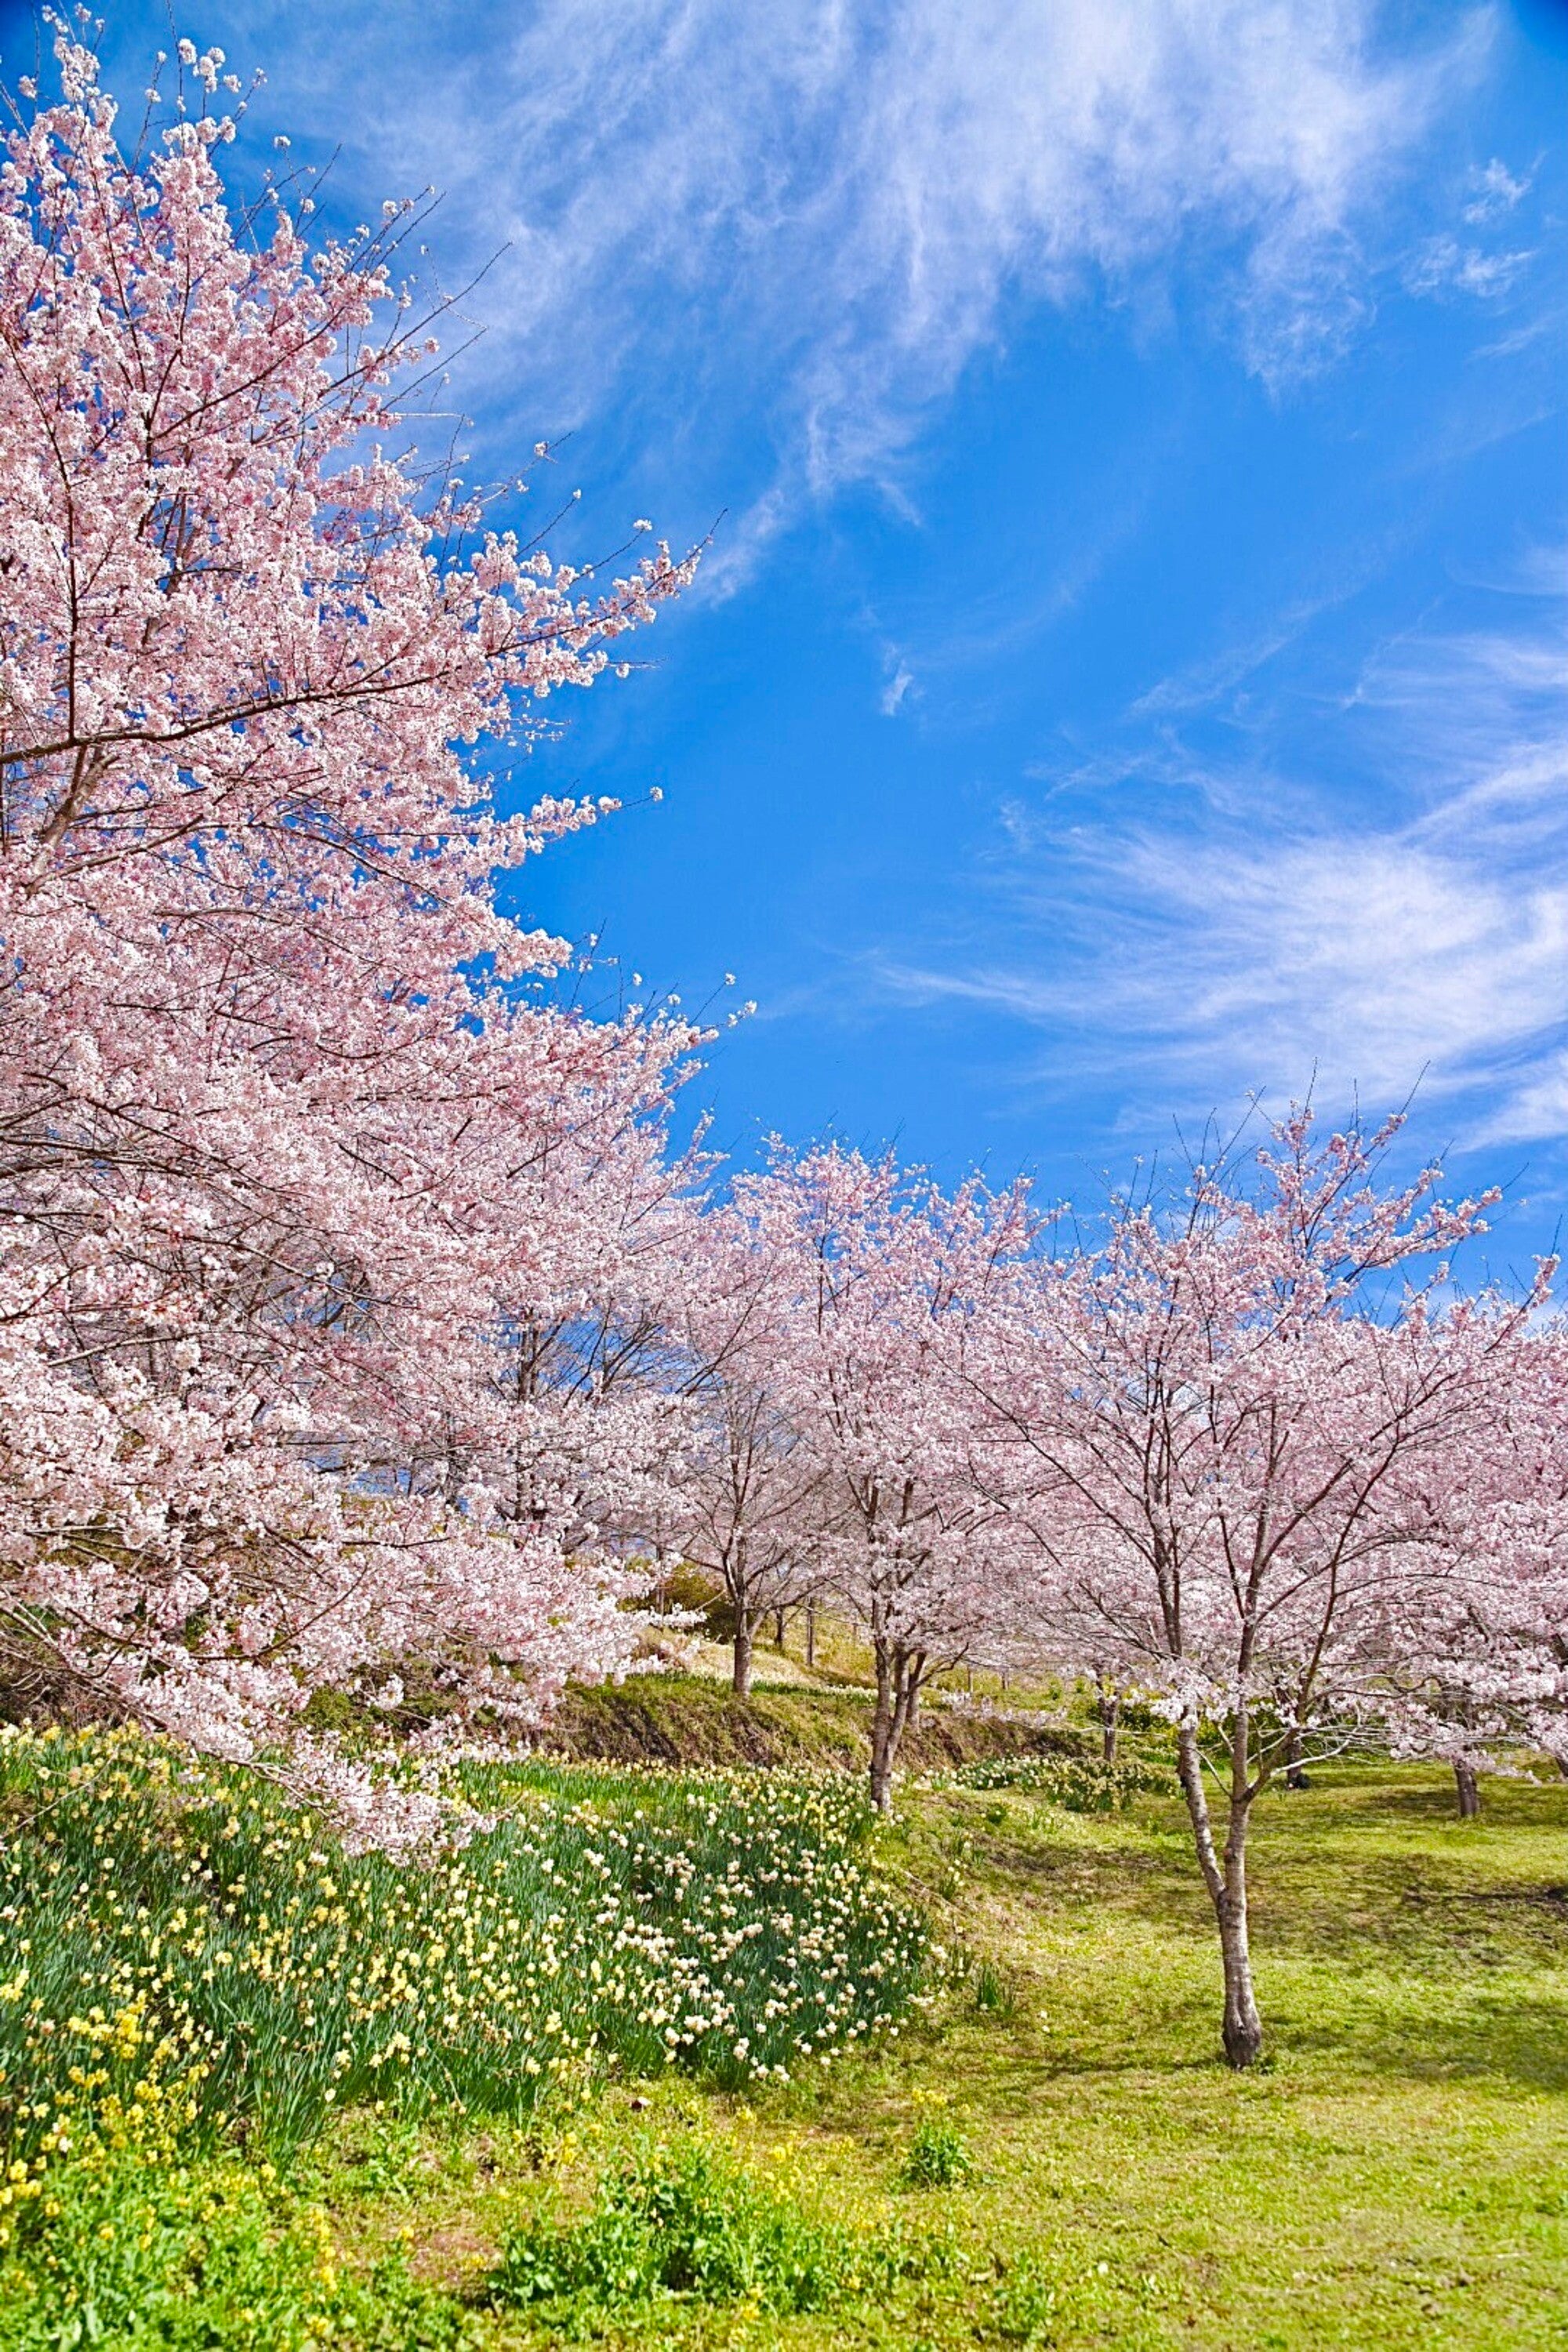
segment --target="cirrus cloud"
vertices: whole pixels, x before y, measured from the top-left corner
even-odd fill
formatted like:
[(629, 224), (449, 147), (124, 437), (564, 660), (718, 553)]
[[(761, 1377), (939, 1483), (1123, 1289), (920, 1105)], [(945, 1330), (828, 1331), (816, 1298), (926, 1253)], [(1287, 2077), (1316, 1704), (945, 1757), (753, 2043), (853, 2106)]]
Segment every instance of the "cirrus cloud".
[[(1199, 256), (1202, 292), (1256, 372), (1279, 383), (1335, 353), (1368, 310), (1368, 248), (1387, 235), (1378, 213), (1456, 95), (1479, 70), (1494, 22), (1488, 6), (1457, 9), (1424, 49), (1383, 39), (1376, 0), (795, 0), (762, 10), (736, 0), (542, 0), (525, 12), (489, 0), (458, 10), (401, 5), (323, 12), (285, 3), (216, 8), (230, 47), (272, 66), (271, 111), (324, 144), (341, 145), (345, 89), (353, 94), (353, 129), (336, 168), (357, 205), (428, 182), (448, 192), (440, 247), (453, 271), (502, 248), (479, 304), (489, 331), (468, 377), (482, 401), (543, 404), (564, 424), (649, 401), (700, 431), (735, 429), (737, 404), (768, 445), (731, 562), (788, 520), (793, 497), (894, 475), (900, 448), (975, 354), (1005, 333), (1015, 300), (1066, 301), (1092, 285), (1135, 302), (1152, 299), (1150, 278)], [(1502, 203), (1507, 174), (1470, 194)]]

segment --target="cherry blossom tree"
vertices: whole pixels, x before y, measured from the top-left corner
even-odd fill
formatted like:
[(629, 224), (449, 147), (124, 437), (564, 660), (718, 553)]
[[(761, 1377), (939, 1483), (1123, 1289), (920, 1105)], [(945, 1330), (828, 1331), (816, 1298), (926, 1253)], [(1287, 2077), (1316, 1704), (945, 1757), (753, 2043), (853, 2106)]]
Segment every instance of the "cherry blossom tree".
[[(1500, 1665), (1509, 1677), (1508, 1705), (1525, 1738), (1568, 1779), (1568, 1329), (1559, 1315), (1537, 1318), (1519, 1346), (1502, 1461), (1490, 1495), (1494, 1508), (1477, 1515), (1486, 1538), (1484, 1594), (1478, 1610), (1495, 1639), (1489, 1671), (1495, 1675)], [(1481, 1692), (1487, 1691), (1484, 1666), (1476, 1676)]]
[(934, 1673), (955, 1664), (1015, 1616), (1013, 1525), (974, 1486), (968, 1461), (972, 1404), (962, 1372), (973, 1317), (1000, 1269), (1023, 1247), (1028, 1226), (1022, 1191), (994, 1196), (973, 1181), (948, 1198), (926, 1181), (836, 1145), (792, 1155), (778, 1150), (765, 1172), (735, 1180), (735, 1207), (774, 1271), (780, 1403), (821, 1468), (825, 1506), (823, 1551), (834, 1581), (865, 1627), (872, 1651), (876, 1686), (869, 1786), (876, 1807), (889, 1810), (899, 1748), (924, 1685)]
[(1568, 1775), (1568, 1344), (1560, 1320), (1540, 1316), (1511, 1327), (1490, 1361), (1487, 1412), (1466, 1448), (1435, 1465), (1433, 1475), (1446, 1478), (1448, 1572), (1428, 1582), (1426, 1616), (1406, 1635), (1388, 1700), (1389, 1730), (1399, 1752), (1436, 1757), (1452, 1766), (1461, 1817), (1480, 1811), (1479, 1776), (1487, 1769), (1520, 1769), (1524, 1757), (1543, 1752)]
[[(498, 908), (496, 871), (526, 859), (602, 811), (591, 803), (544, 803), (503, 819), (493, 811), (485, 742), (521, 756), (545, 697), (590, 684), (690, 572), (661, 546), (603, 583), (489, 525), (486, 504), (421, 467), (398, 410), (433, 349), (430, 327), (393, 277), (411, 215), (312, 247), (308, 194), (282, 183), (247, 212), (228, 209), (216, 163), (237, 116), (216, 111), (234, 79), (182, 43), (177, 119), (147, 152), (128, 158), (90, 53), (64, 29), (55, 45), (62, 97), (17, 114), (0, 179), (0, 1660), (23, 1699), (129, 1711), (230, 1753), (278, 1734), (320, 1684), (382, 1676), (408, 1655), (441, 1656), (460, 1696), (526, 1710), (570, 1668), (592, 1671), (625, 1650), (617, 1561), (602, 1540), (607, 1463), (626, 1447), (603, 1413), (571, 1410), (558, 1382), (547, 1442), (524, 1333), (556, 1332), (637, 1288), (627, 1267), (626, 1165), (647, 1171), (691, 1030), (679, 1018), (589, 1020), (551, 992), (568, 950)], [(614, 1383), (585, 1371), (571, 1399), (605, 1406)]]
[(679, 1339), (688, 1423), (668, 1538), (686, 1559), (719, 1581), (732, 1618), (732, 1688), (742, 1698), (750, 1693), (757, 1627), (766, 1616), (815, 1598), (821, 1583), (827, 1481), (824, 1465), (784, 1403), (783, 1371), (790, 1336), (787, 1294), (765, 1237), (725, 1203), (716, 1203), (695, 1222), (670, 1321)]
[[(1477, 1229), (1484, 1202), (1443, 1203), (1434, 1168), (1391, 1186), (1380, 1172), (1400, 1122), (1318, 1141), (1305, 1112), (1283, 1123), (1249, 1169), (1236, 1153), (1193, 1170), (1184, 1197), (1118, 1199), (1102, 1245), (1018, 1269), (984, 1320), (984, 1351), (971, 1348), (970, 1371), (989, 1416), (982, 1476), (993, 1495), (1009, 1495), (1038, 1552), (1040, 1637), (1081, 1671), (1095, 1667), (1156, 1695), (1170, 1716), (1198, 1865), (1215, 1913), (1225, 1972), (1224, 2050), (1235, 2066), (1255, 2062), (1263, 2040), (1249, 1958), (1247, 1852), (1253, 1805), (1283, 1764), (1333, 1745), (1384, 1706), (1405, 1646), (1435, 1622), (1433, 1584), (1462, 1575), (1451, 1469), (1487, 1432), (1494, 1371), (1528, 1311), (1487, 1301), (1436, 1306), (1445, 1268), (1432, 1259)], [(1208, 1790), (1213, 1780), (1224, 1811), (1216, 1829)]]

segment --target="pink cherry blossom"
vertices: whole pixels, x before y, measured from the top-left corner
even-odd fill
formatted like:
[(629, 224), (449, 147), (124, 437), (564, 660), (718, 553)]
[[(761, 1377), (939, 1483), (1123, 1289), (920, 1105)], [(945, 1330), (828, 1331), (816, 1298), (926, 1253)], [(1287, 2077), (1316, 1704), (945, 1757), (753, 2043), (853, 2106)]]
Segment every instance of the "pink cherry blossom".
[[(617, 644), (689, 578), (661, 544), (614, 584), (585, 596), (572, 568), (488, 525), (481, 503), (425, 483), (395, 392), (426, 366), (432, 320), (402, 306), (392, 271), (405, 219), (309, 250), (302, 201), (229, 210), (214, 158), (233, 127), (180, 121), (145, 161), (126, 160), (89, 52), (62, 30), (55, 44), (63, 96), (10, 132), (0, 184), (0, 917), (8, 961), (0, 1010), (0, 1370), (7, 1403), (0, 1470), (0, 1654), (22, 1703), (131, 1713), (230, 1755), (290, 1737), (310, 1692), (419, 1673), (435, 1706), (532, 1717), (569, 1673), (613, 1669), (627, 1652), (626, 1532), (667, 1448), (668, 1402), (609, 1369), (603, 1335), (636, 1318), (639, 1268), (679, 1181), (663, 1162), (663, 1121), (694, 1032), (678, 1018), (591, 1022), (548, 994), (566, 947), (500, 913), (493, 878), (599, 814), (595, 803), (545, 800), (510, 819), (491, 806), (481, 745), (525, 755), (544, 698), (598, 679)], [(221, 57), (188, 59), (209, 95)]]
[[(987, 1490), (1010, 1505), (1037, 1549), (1037, 1637), (1066, 1664), (1149, 1693), (1171, 1718), (1198, 1864), (1216, 1914), (1225, 1969), (1225, 2047), (1233, 2064), (1251, 2063), (1262, 2047), (1247, 1947), (1247, 1840), (1254, 1802), (1281, 1768), (1384, 1717), (1396, 1699), (1401, 1668), (1459, 1606), (1469, 1569), (1457, 1497), (1468, 1491), (1464, 1465), (1486, 1448), (1530, 1302), (1442, 1301), (1443, 1252), (1478, 1229), (1485, 1202), (1442, 1203), (1433, 1169), (1399, 1186), (1379, 1181), (1398, 1122), (1368, 1139), (1352, 1130), (1319, 1142), (1302, 1112), (1285, 1122), (1249, 1169), (1234, 1156), (1192, 1171), (1184, 1192), (1116, 1200), (1101, 1245), (1035, 1259), (1012, 1276), (970, 1350), (971, 1373), (989, 1423), (977, 1458)], [(1221, 1791), (1225, 1826), (1215, 1834), (1209, 1781)]]
[(872, 1801), (887, 1810), (900, 1743), (929, 1676), (994, 1641), (1016, 1616), (1015, 1519), (974, 1482), (970, 1464), (973, 1408), (963, 1369), (973, 1321), (1001, 1272), (1026, 1244), (1029, 1227), (1022, 1188), (996, 1196), (973, 1181), (948, 1198), (929, 1181), (835, 1145), (793, 1155), (778, 1149), (767, 1171), (734, 1181), (734, 1206), (768, 1269), (774, 1331), (773, 1396), (821, 1473), (814, 1544), (826, 1573), (863, 1624), (872, 1650), (876, 1684), (871, 1765)]

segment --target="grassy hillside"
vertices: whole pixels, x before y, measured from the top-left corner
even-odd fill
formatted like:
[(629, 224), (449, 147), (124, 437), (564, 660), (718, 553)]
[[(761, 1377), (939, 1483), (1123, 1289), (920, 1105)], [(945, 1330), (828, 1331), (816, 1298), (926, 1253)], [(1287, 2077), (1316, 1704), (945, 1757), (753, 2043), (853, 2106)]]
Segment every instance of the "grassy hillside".
[[(579, 2217), (632, 2155), (676, 2163), (693, 2144), (713, 2145), (823, 2231), (847, 2231), (874, 2269), (892, 2237), (911, 2254), (906, 2272), (822, 2312), (795, 2315), (694, 2300), (484, 2315), (480, 2340), (494, 2346), (563, 2344), (579, 2325), (616, 2344), (835, 2347), (1115, 2346), (1131, 2352), (1312, 2352), (1331, 2344), (1368, 2352), (1522, 2352), (1568, 2342), (1568, 1790), (1497, 1783), (1479, 1824), (1458, 1823), (1441, 1775), (1422, 1769), (1358, 1768), (1319, 1776), (1312, 1790), (1266, 1806), (1258, 1840), (1258, 1971), (1274, 2051), (1263, 2072), (1237, 2078), (1216, 2061), (1218, 1969), (1173, 1801), (1149, 1797), (1123, 1816), (1068, 1814), (1037, 1796), (949, 1790), (914, 1795), (884, 1850), (899, 1879), (973, 1956), (937, 2017), (868, 2054), (743, 2099), (674, 2084), (617, 2093), (558, 2135), (530, 2144), (345, 2134), (330, 2177), (341, 2227), (405, 2232), (419, 2273), (461, 2297), (476, 2295), (518, 2223), (542, 2212)], [(922, 2169), (952, 2185), (911, 2185)]]
[[(563, 1757), (689, 1767), (710, 1765), (803, 1766), (860, 1771), (868, 1766), (871, 1696), (863, 1688), (769, 1687), (763, 1676), (745, 1701), (712, 1680), (650, 1675), (632, 1677), (623, 1685), (569, 1690), (551, 1725), (548, 1751)], [(1032, 1725), (952, 1708), (928, 1700), (905, 1738), (902, 1755), (907, 1769), (916, 1772), (997, 1756), (1078, 1750), (1088, 1743), (1082, 1732), (1055, 1724)]]
[[(565, 2344), (953, 2352), (958, 2347), (1122, 2347), (1124, 2352), (1531, 2352), (1568, 2345), (1568, 1784), (1492, 1781), (1479, 1822), (1458, 1822), (1444, 1774), (1426, 1768), (1351, 1765), (1260, 1806), (1256, 1855), (1256, 1948), (1271, 2056), (1237, 2077), (1216, 2056), (1220, 1972), (1179, 1803), (1169, 1783), (1134, 1794), (1126, 1811), (1069, 1811), (1047, 1791), (910, 1780), (891, 1826), (857, 1828), (834, 1798), (812, 1831), (807, 1808), (780, 1784), (635, 1767), (530, 1767), (502, 1886), (481, 1842), (430, 1903), (422, 1954), (411, 1929), (408, 2026), (428, 2037), (418, 2100), (368, 2074), (321, 2137), (267, 2162), (259, 2111), (237, 2133), (197, 2144), (165, 2099), (52, 2158), (8, 2262), (0, 2261), (0, 2345), (539, 2352)], [(748, 2077), (704, 2062), (700, 2031), (651, 2072), (614, 1986), (587, 1983), (588, 1925), (604, 1898), (572, 1880), (587, 1854), (622, 1911), (666, 1882), (658, 1950), (731, 1985), (732, 2038), (742, 2011), (793, 2044), (783, 2071)], [(820, 1760), (853, 1750), (865, 1702), (845, 1696), (762, 1692), (750, 1707), (674, 1682), (600, 1693), (581, 1704), (585, 1738), (658, 1736), (689, 1756), (727, 1738), (774, 1738)], [(531, 2000), (608, 2038), (606, 2064), (566, 2067), (532, 2111), (501, 2096), (504, 2053), (487, 2058), (483, 1890), (493, 1883), (537, 1942), (526, 1967), (510, 1954), (507, 2028), (526, 2047)], [(199, 1933), (181, 1885), (181, 1998), (194, 2015), (219, 2017), (227, 1991), (210, 1947), (221, 1934), (237, 1952), (248, 1931), (236, 1910)], [(907, 2006), (916, 1946), (906, 1938), (901, 1990), (877, 1975), (877, 1921), (923, 1912), (934, 2005)], [(441, 2096), (448, 2046), (500, 2070), (488, 2114), (460, 2115)], [(444, 2016), (434, 1953), (475, 1941), (466, 2021)], [(317, 1982), (310, 1938), (345, 1933), (307, 1906), (294, 1974)], [(175, 1946), (174, 1911), (164, 1926), (123, 1903), (125, 1937)], [(189, 1843), (191, 1864), (237, 1831), (221, 1811)], [(371, 1864), (365, 1904), (394, 1903)], [(321, 1997), (289, 2011), (305, 2039)], [(337, 1906), (358, 1883), (331, 1864)]]

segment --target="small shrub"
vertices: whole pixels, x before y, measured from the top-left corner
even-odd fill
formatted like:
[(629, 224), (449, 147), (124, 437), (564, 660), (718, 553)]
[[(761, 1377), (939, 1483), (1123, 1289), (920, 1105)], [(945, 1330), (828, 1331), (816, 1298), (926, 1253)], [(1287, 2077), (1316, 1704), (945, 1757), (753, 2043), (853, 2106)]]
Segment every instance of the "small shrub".
[(700, 2147), (656, 2155), (607, 2179), (587, 2220), (571, 2226), (539, 2218), (510, 2236), (489, 2285), (495, 2301), (515, 2306), (549, 2305), (556, 2322), (594, 2311), (647, 2305), (669, 2295), (709, 2305), (744, 2301), (777, 2315), (821, 2311), (841, 2302), (862, 2287), (857, 2242), (850, 2233), (801, 2212), (709, 2150)]
[(951, 2121), (941, 2116), (925, 2118), (918, 2127), (900, 2168), (900, 2178), (906, 2186), (918, 2189), (950, 2188), (964, 2182), (975, 2168), (966, 2140)]
[(657, 1585), (655, 1598), (658, 1609), (691, 1622), (690, 1630), (716, 1643), (731, 1643), (736, 1634), (736, 1612), (720, 1580), (688, 1562), (671, 1568)]
[(1060, 2282), (1027, 2252), (1013, 2261), (993, 2295), (992, 2318), (994, 2331), (1004, 2343), (1042, 2347), (1053, 2342), (1064, 2313)]

